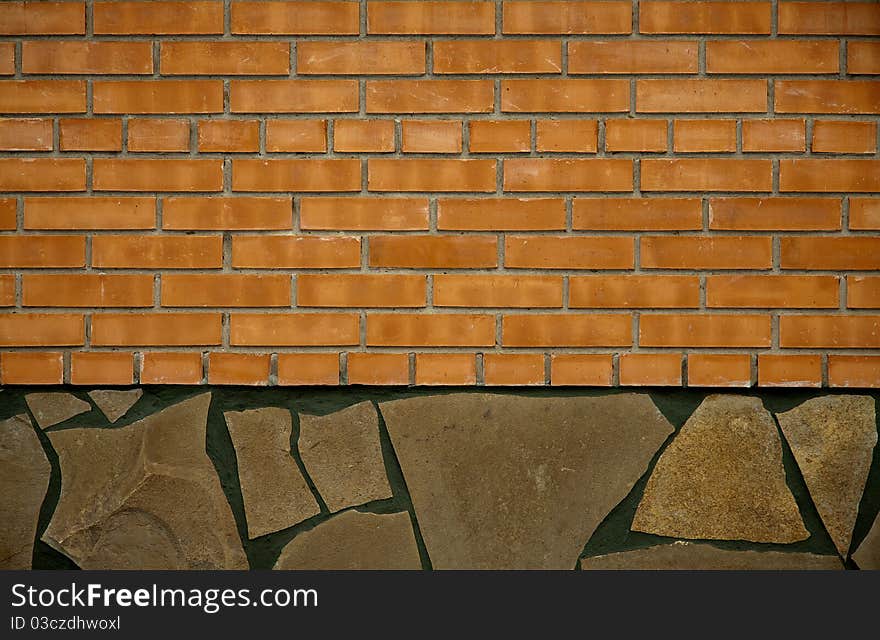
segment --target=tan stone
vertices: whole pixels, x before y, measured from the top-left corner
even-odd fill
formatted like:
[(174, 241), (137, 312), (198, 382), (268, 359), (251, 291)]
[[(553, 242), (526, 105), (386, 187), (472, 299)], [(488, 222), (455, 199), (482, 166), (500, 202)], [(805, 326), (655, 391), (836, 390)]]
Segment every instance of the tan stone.
[(43, 539), (86, 569), (245, 569), (248, 565), (231, 510), (212, 463), (205, 450), (207, 417), (211, 394), (205, 393), (174, 405), (133, 424), (115, 429), (69, 429), (50, 432), (49, 437), (59, 457), (62, 481), (59, 503)]
[(757, 398), (728, 395), (713, 395), (706, 398), (691, 416), (661, 456), (649, 480), (632, 524), (633, 530), (665, 536), (696, 539), (750, 540), (756, 542), (788, 543), (806, 539), (809, 535), (804, 525), (794, 498), (785, 481), (781, 444), (774, 421)]
[(298, 448), (307, 471), (331, 512), (373, 501), (392, 497), (392, 492), (387, 479), (380, 445), (378, 416), (372, 402), (363, 402), (325, 416), (299, 414), (300, 428)]
[(869, 396), (840, 395), (818, 397), (807, 401), (792, 410), (777, 415), (780, 426), (796, 460), (817, 510), (839, 553), (846, 559), (849, 551), (853, 530), (873, 457), (873, 450), (878, 440), (874, 400)]
[(422, 567), (409, 516), (406, 512), (383, 515), (346, 511), (329, 519), (311, 530), (299, 534), (283, 549), (274, 568), (286, 570), (417, 570)]
[(663, 441), (672, 433), (672, 428), (647, 395), (622, 394), (599, 397), (534, 398), (491, 394), (453, 394), (392, 401), (380, 405), (412, 499), (419, 525), (433, 566), (440, 569), (571, 569), (588, 539), (607, 514), (628, 494)]
[(878, 515), (867, 535), (853, 554), (852, 558), (860, 569), (867, 570), (880, 570), (880, 515)]
[(87, 394), (107, 418), (109, 422), (114, 423), (120, 418), (125, 415), (132, 406), (142, 397), (143, 393), (142, 389), (135, 389), (131, 390), (97, 390), (91, 391)]
[(790, 553), (786, 552), (739, 550), (722, 550), (707, 544), (699, 544), (680, 541), (672, 544), (664, 544), (641, 549), (581, 559), (581, 569), (586, 570), (804, 570), (843, 570), (842, 562), (835, 556), (824, 556), (807, 553)]
[(291, 454), (290, 441), (292, 430), (292, 420), (289, 410), (278, 408), (263, 408), (253, 410), (224, 413), (236, 454), (240, 482), (247, 522), (248, 535), (251, 539), (290, 527), (321, 512), (319, 506)]
[(32, 414), (40, 427), (44, 429), (67, 420), (92, 409), (88, 402), (83, 401), (68, 393), (52, 392), (48, 393), (34, 393), (25, 395), (25, 399)]
[(29, 419), (25, 414), (0, 421), (0, 515), (0, 570), (31, 569), (33, 548), (37, 530), (39, 514), (49, 483), (51, 468), (44, 451)]

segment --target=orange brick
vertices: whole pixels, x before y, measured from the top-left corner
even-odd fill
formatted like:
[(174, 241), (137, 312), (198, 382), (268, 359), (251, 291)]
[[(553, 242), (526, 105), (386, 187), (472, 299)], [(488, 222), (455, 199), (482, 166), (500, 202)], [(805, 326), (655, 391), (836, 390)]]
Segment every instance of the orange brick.
[(398, 41), (361, 41), (302, 41), (297, 44), (297, 73), (304, 75), (314, 74), (367, 75), (420, 75), (426, 72), (426, 48), (424, 42)]
[(73, 352), (71, 356), (71, 366), (70, 383), (77, 385), (132, 385), (134, 378), (133, 354), (129, 352)]
[(568, 73), (579, 73), (592, 74), (597, 73), (610, 74), (662, 73), (666, 74), (693, 73), (698, 72), (698, 46), (697, 42), (678, 41), (631, 40), (618, 40), (604, 42), (582, 41), (568, 42)]
[(501, 84), (501, 108), (503, 112), (628, 112), (630, 104), (630, 84), (628, 80), (614, 79), (522, 79), (518, 80), (503, 80)]
[(880, 308), (880, 277), (874, 276), (861, 276), (849, 275), (847, 278), (847, 307), (852, 308)]
[(674, 152), (731, 152), (736, 151), (737, 141), (736, 120), (674, 120)]
[(426, 120), (422, 121), (408, 120), (402, 123), (402, 151), (418, 153), (460, 153), (462, 149), (462, 121), (450, 121)]
[(769, 269), (772, 265), (772, 242), (770, 237), (748, 236), (643, 236), (640, 241), (641, 259), (641, 267), (646, 268), (675, 269)]
[(23, 306), (50, 307), (153, 307), (153, 275), (115, 275), (84, 273), (47, 274), (38, 273), (31, 274), (22, 274), (22, 284)]
[(148, 42), (125, 42), (76, 40), (70, 41), (37, 40), (22, 43), (22, 73), (30, 74), (151, 74), (153, 70), (152, 45)]
[(631, 269), (634, 264), (634, 249), (632, 237), (544, 236), (514, 236), (508, 235), (505, 240), (505, 268), (553, 269)]
[(880, 316), (805, 315), (783, 316), (779, 318), (780, 328), (780, 348), (855, 348), (874, 349), (880, 347)]
[(529, 120), (514, 120), (510, 121), (472, 121), (468, 122), (469, 132), (469, 147), (471, 152), (480, 153), (497, 153), (526, 152), (530, 151), (531, 145), (530, 138), (531, 126)]
[(438, 202), (437, 227), (441, 230), (463, 230), (478, 231), (511, 230), (563, 230), (565, 226), (565, 202), (560, 198), (542, 198), (530, 199), (508, 198), (450, 199), (441, 198)]
[(297, 278), (297, 305), (304, 307), (424, 307), (426, 303), (426, 276), (414, 276), (390, 274), (299, 274)]
[(339, 385), (339, 359), (336, 353), (295, 353), (295, 354), (278, 354), (278, 385)]
[(420, 1), (389, 2), (374, 0), (368, 4), (367, 17), (367, 34), (495, 34), (495, 4), (491, 2), (466, 2)]
[(502, 320), (502, 346), (507, 347), (597, 347), (628, 346), (632, 344), (632, 321), (629, 314), (600, 315), (596, 314), (530, 314), (528, 315), (505, 315)]
[(368, 80), (366, 84), (366, 113), (468, 113), (491, 112), (494, 107), (494, 83), (490, 80)]
[(543, 354), (523, 354), (491, 353), (483, 356), (484, 378), (486, 385), (508, 386), (513, 385), (543, 385), (545, 381), (544, 358)]
[(93, 104), (95, 113), (167, 114), (198, 113), (219, 113), (223, 111), (223, 84), (221, 80), (131, 80), (108, 81), (95, 80), (93, 84)]
[(650, 276), (630, 275), (616, 276), (605, 275), (601, 276), (572, 276), (570, 280), (569, 305), (573, 308), (698, 308), (700, 300), (700, 281), (696, 276)]
[(880, 42), (872, 41), (847, 41), (847, 73), (852, 74), (880, 74)]
[(300, 224), (302, 229), (351, 230), (428, 230), (428, 200), (424, 198), (402, 198), (356, 197), (343, 198), (329, 197), (305, 197), (300, 200)]
[(636, 110), (641, 113), (694, 112), (714, 113), (735, 112), (767, 112), (767, 81), (763, 79), (639, 79), (636, 83)]
[(816, 121), (813, 128), (812, 151), (823, 153), (853, 153), (874, 154), (877, 148), (877, 125), (873, 122), (831, 121)]
[(535, 159), (516, 158), (504, 160), (504, 191), (536, 192), (541, 191), (631, 191), (633, 186), (633, 162), (628, 159)]
[(476, 383), (476, 362), (474, 354), (444, 353), (418, 353), (415, 359), (415, 385), (472, 385)]
[(221, 344), (222, 338), (221, 314), (193, 313), (165, 313), (119, 314), (92, 314), (91, 346), (174, 346), (217, 345)]
[(828, 362), (828, 382), (830, 387), (852, 387), (875, 388), (880, 387), (880, 356), (857, 356), (829, 355)]
[(425, 346), (442, 347), (495, 346), (495, 318), (491, 315), (461, 314), (405, 314), (397, 313), (389, 314), (373, 313), (367, 315), (366, 332), (366, 346), (414, 347)]
[(140, 384), (197, 384), (201, 383), (203, 376), (201, 353), (147, 352), (142, 354), (142, 363), (140, 377)]
[(208, 365), (208, 384), (215, 384), (263, 386), (268, 384), (270, 365), (270, 354), (253, 354), (213, 352), (209, 354)]
[(771, 34), (771, 2), (732, 2), (720, 1), (708, 2), (652, 1), (647, 0), (640, 3), (639, 26), (642, 34), (674, 33), (682, 34), (703, 33), (734, 34), (738, 33), (753, 34)]
[(841, 191), (860, 192), (880, 192), (880, 161), (863, 159), (802, 159), (792, 160), (782, 159), (780, 163), (780, 191), (833, 192)]
[(469, 274), (465, 275), (437, 274), (434, 278), (434, 306), (445, 307), (523, 307), (530, 308), (553, 307), (562, 307), (563, 283), (561, 276), (503, 276)]
[(267, 191), (282, 192), (297, 191), (301, 192), (318, 191), (359, 191), (361, 187), (361, 162), (357, 159), (276, 159), (270, 160), (237, 158), (232, 161), (232, 191)]
[(597, 149), (597, 139), (598, 123), (594, 120), (538, 120), (536, 124), (536, 149), (540, 152), (558, 152), (595, 153)]
[(465, 191), (494, 192), (496, 188), (496, 160), (454, 159), (389, 159), (371, 158), (368, 162), (368, 187), (370, 191), (397, 191), (401, 192), (418, 191), (452, 192)]
[(652, 353), (625, 353), (620, 355), (619, 364), (619, 382), (621, 386), (682, 386), (682, 354)]
[(0, 6), (0, 35), (50, 35), (73, 34), (81, 35), (85, 33), (85, 2), (56, 2), (45, 1), (41, 2), (3, 2)]
[(289, 275), (277, 274), (273, 275), (265, 274), (179, 274), (167, 273), (162, 275), (161, 284), (161, 304), (165, 307), (289, 307), (291, 303), (291, 283)]
[(771, 321), (769, 316), (763, 315), (675, 314), (664, 315), (656, 314), (643, 314), (640, 319), (639, 336), (639, 345), (645, 347), (769, 347), (771, 342)]
[(327, 122), (323, 120), (267, 120), (266, 125), (266, 152), (327, 152)]
[(496, 237), (451, 235), (389, 235), (385, 236), (372, 236), (369, 241), (369, 267), (437, 269), (464, 268), (493, 268), (497, 266), (497, 242)]
[(59, 123), (60, 131), (60, 148), (64, 151), (122, 151), (122, 121), (118, 119), (96, 118), (76, 119), (60, 119)]
[(720, 230), (770, 230), (837, 230), (841, 228), (841, 208), (839, 199), (817, 198), (711, 198), (709, 202), (709, 228)]
[(232, 246), (232, 267), (239, 268), (293, 269), (318, 268), (351, 268), (360, 266), (360, 239), (351, 237), (287, 236), (258, 235), (260, 236), (234, 236)]
[(355, 112), (359, 109), (358, 80), (232, 80), (230, 84), (230, 108), (233, 113), (282, 113)]
[(0, 230), (15, 230), (17, 226), (17, 203), (15, 198), (0, 198)]
[(781, 113), (875, 114), (880, 113), (880, 82), (859, 80), (776, 80), (774, 98), (776, 112)]
[(80, 236), (71, 236), (49, 235), (44, 236), (30, 235), (2, 235), (0, 239), (0, 268), (36, 268), (53, 267), (60, 268), (83, 267), (85, 263), (85, 239)]
[(850, 198), (849, 228), (855, 230), (876, 230), (880, 229), (880, 200), (875, 199), (855, 198)]
[(198, 151), (203, 152), (259, 152), (259, 120), (226, 120), (222, 121), (204, 120), (198, 122)]
[(688, 355), (688, 385), (692, 387), (751, 387), (751, 357), (747, 354), (713, 354), (693, 353)]
[(577, 198), (573, 200), (573, 230), (698, 230), (702, 228), (702, 202), (696, 198), (602, 198)]
[(667, 122), (663, 120), (614, 120), (606, 120), (606, 134), (605, 145), (607, 151), (638, 152), (665, 152), (667, 148)]
[(86, 113), (86, 83), (81, 80), (0, 80), (0, 113)]
[(92, 196), (72, 197), (26, 197), (24, 201), (24, 228), (60, 230), (71, 229), (155, 229), (156, 204), (155, 198), (149, 197)]
[(0, 354), (0, 383), (7, 385), (17, 384), (38, 385), (54, 385), (63, 383), (63, 355), (59, 352), (5, 352)]
[(754, 308), (837, 308), (839, 304), (838, 281), (837, 276), (755, 275), (735, 275), (731, 276), (708, 276), (707, 281), (707, 307)]
[(15, 306), (15, 275), (0, 275), (0, 307)]
[(62, 159), (50, 158), (5, 158), (0, 160), (0, 191), (30, 191), (34, 192), (49, 191), (85, 191), (86, 185), (86, 172), (85, 161), (81, 158), (66, 158)]
[(290, 45), (285, 42), (262, 41), (258, 42), (224, 41), (188, 41), (165, 41), (161, 43), (160, 66), (162, 75), (288, 75), (290, 71)]
[(352, 352), (347, 355), (348, 384), (379, 385), (407, 385), (409, 381), (409, 358), (407, 354), (365, 353), (361, 352)]
[(741, 41), (725, 40), (706, 43), (706, 68), (709, 73), (764, 74), (780, 74), (837, 73), (839, 69), (839, 46), (837, 41), (817, 40), (753, 40)]
[(803, 152), (805, 148), (805, 120), (764, 119), (762, 120), (744, 120), (742, 125), (743, 151), (750, 152)]
[(875, 2), (779, 2), (779, 34), (865, 35), (880, 35), (880, 9)]
[(92, 251), (92, 266), (100, 268), (182, 269), (187, 268), (209, 269), (222, 267), (222, 238), (218, 236), (125, 235), (100, 235), (93, 238)]
[(222, 160), (194, 159), (134, 159), (94, 158), (93, 163), (93, 188), (97, 191), (220, 191), (223, 187), (223, 171)]
[(292, 205), (290, 197), (247, 197), (241, 196), (232, 198), (210, 197), (168, 197), (163, 199), (163, 228), (174, 230), (283, 230), (292, 228)]
[(302, 35), (357, 35), (359, 31), (359, 8), (357, 3), (349, 2), (315, 1), (236, 1), (231, 4), (231, 31), (235, 34), (279, 34)]
[(503, 8), (503, 33), (508, 34), (627, 34), (631, 33), (632, 6), (627, 2), (599, 2), (533, 1), (505, 1)]
[(237, 346), (336, 346), (359, 344), (359, 318), (357, 314), (328, 313), (278, 313), (276, 314), (230, 314), (230, 345)]
[(484, 40), (473, 40), (438, 41), (433, 44), (433, 73), (444, 74), (450, 73), (459, 74), (534, 73), (562, 73), (562, 41), (540, 40)]
[(0, 44), (0, 75), (13, 75), (15, 72), (15, 42), (4, 42)]
[(46, 314), (24, 313), (7, 313), (0, 316), (0, 346), (41, 346), (74, 346), (83, 345), (85, 340), (83, 316), (78, 314)]
[(0, 150), (7, 151), (51, 151), (53, 147), (52, 120), (27, 118), (29, 119), (0, 119)]
[(822, 371), (821, 355), (792, 355), (758, 354), (758, 385), (764, 387), (820, 387), (822, 383), (821, 378)]
[(180, 119), (131, 119), (128, 124), (128, 150), (136, 152), (162, 152), (189, 151), (190, 129), (189, 121)]
[(554, 354), (551, 358), (551, 385), (558, 386), (612, 386), (612, 358), (610, 354), (606, 355)]
[(334, 123), (333, 142), (334, 150), (344, 152), (391, 152), (395, 151), (394, 124), (392, 120), (337, 120)]
[(699, 158), (656, 159), (651, 158), (641, 160), (641, 189), (647, 191), (743, 191), (747, 192), (770, 191), (772, 187), (772, 168), (770, 160), (757, 159), (753, 160), (733, 159)]
[(783, 269), (857, 270), (873, 270), (880, 269), (880, 237), (838, 237), (802, 236), (800, 237), (782, 237), (781, 242), (781, 255), (780, 264)]
[(207, 1), (158, 1), (154, 0), (147, 4), (135, 1), (117, 2), (96, 2), (94, 9), (94, 30), (96, 34), (129, 34), (133, 35), (186, 34), (223, 34), (224, 9), (223, 3), (215, 0)]

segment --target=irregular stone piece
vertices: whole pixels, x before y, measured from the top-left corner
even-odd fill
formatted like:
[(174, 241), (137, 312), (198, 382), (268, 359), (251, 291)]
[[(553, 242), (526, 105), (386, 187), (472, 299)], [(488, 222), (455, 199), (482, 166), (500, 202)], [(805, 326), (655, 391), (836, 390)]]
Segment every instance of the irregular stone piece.
[(727, 395), (711, 395), (702, 402), (660, 457), (646, 487), (631, 529), (664, 536), (699, 539), (749, 540), (756, 542), (788, 543), (806, 539), (809, 535), (804, 525), (794, 498), (786, 484), (781, 445), (775, 423), (758, 398)]
[(248, 565), (232, 512), (212, 463), (206, 452), (206, 426), (211, 394), (205, 393), (172, 406), (130, 425), (114, 429), (69, 429), (49, 432), (49, 437), (59, 457), (62, 479), (61, 494), (58, 505), (43, 539), (76, 562), (82, 569), (246, 569)]
[(588, 539), (612, 508), (623, 499), (646, 469), (651, 458), (673, 429), (647, 395), (624, 394), (595, 397), (534, 398), (486, 394), (454, 394), (392, 401), (380, 405), (412, 499), (418, 523), (434, 569), (571, 569)]
[(880, 570), (880, 515), (878, 515), (867, 535), (853, 554), (852, 558), (861, 570)]
[(331, 512), (335, 512), (353, 506), (391, 497), (392, 493), (386, 475), (379, 438), (378, 416), (372, 402), (363, 402), (326, 416), (300, 415), (300, 434), (298, 444), (300, 455), (309, 474)]
[(247, 522), (248, 535), (251, 539), (287, 528), (319, 513), (320, 508), (291, 454), (290, 441), (292, 430), (292, 420), (289, 410), (278, 408), (262, 408), (239, 412), (228, 412), (224, 414), (236, 453), (239, 476)]
[(144, 392), (140, 389), (134, 389), (132, 390), (95, 390), (88, 393), (89, 396), (107, 418), (109, 422), (114, 423), (120, 418), (125, 415), (130, 408), (141, 398)]
[(301, 533), (285, 546), (274, 568), (284, 570), (417, 570), (422, 568), (409, 516), (406, 512), (383, 515), (346, 511), (320, 524), (312, 530)]
[(839, 395), (819, 397), (808, 400), (794, 409), (777, 415), (780, 426), (797, 462), (818, 512), (841, 556), (847, 558), (853, 530), (873, 457), (873, 450), (878, 441), (874, 400), (869, 396)]
[(672, 544), (664, 544), (641, 549), (581, 559), (581, 569), (586, 570), (843, 570), (839, 557), (800, 553), (747, 551), (731, 551), (719, 549), (710, 545), (679, 541)]
[(0, 570), (30, 569), (40, 510), (48, 487), (51, 469), (50, 464), (28, 417), (24, 414), (0, 421), (0, 515)]
[(25, 396), (26, 401), (39, 426), (44, 429), (67, 420), (80, 414), (91, 411), (92, 407), (86, 402), (68, 393), (55, 392), (57, 393), (32, 393)]

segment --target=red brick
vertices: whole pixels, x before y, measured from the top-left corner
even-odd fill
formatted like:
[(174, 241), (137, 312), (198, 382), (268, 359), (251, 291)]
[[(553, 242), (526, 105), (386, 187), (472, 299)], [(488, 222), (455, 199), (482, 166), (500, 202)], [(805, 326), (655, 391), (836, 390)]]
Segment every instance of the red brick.
[(600, 74), (629, 74), (644, 73), (690, 74), (698, 72), (698, 46), (697, 42), (678, 41), (631, 40), (616, 40), (607, 42), (584, 41), (574, 41), (568, 43), (569, 73)]
[(208, 384), (215, 384), (263, 386), (268, 384), (270, 365), (270, 354), (254, 354), (214, 352), (209, 354), (208, 365)]
[(140, 377), (141, 384), (200, 384), (203, 376), (201, 353), (152, 352), (142, 353), (142, 363)]
[(183, 119), (130, 119), (128, 125), (128, 138), (127, 147), (129, 151), (138, 152), (182, 152), (189, 151), (190, 135), (190, 122)]
[(93, 85), (93, 104), (95, 113), (146, 114), (219, 113), (223, 111), (223, 84), (221, 80), (130, 80), (108, 81), (94, 80)]
[(52, 151), (53, 145), (52, 120), (29, 118), (27, 119), (0, 119), (0, 150), (7, 151)]
[(266, 152), (318, 152), (322, 153), (327, 151), (327, 122), (323, 120), (266, 120)]
[(404, 192), (419, 191), (451, 192), (466, 191), (494, 192), (496, 188), (496, 160), (454, 159), (391, 159), (371, 158), (368, 162), (368, 190), (381, 192), (392, 191)]
[(17, 384), (36, 385), (55, 385), (63, 383), (63, 355), (59, 352), (5, 352), (0, 354), (0, 383), (7, 385)]
[(855, 230), (880, 230), (880, 200), (876, 199), (858, 198), (850, 198), (849, 228)]
[(688, 355), (688, 385), (692, 387), (751, 387), (751, 357), (747, 354), (715, 354), (693, 353)]
[(148, 3), (135, 1), (117, 2), (96, 2), (94, 8), (94, 30), (96, 34), (128, 34), (132, 35), (175, 34), (223, 34), (224, 11), (222, 2), (216, 0), (206, 1), (152, 1)]
[(649, 347), (769, 347), (771, 343), (771, 321), (769, 316), (763, 315), (682, 314), (644, 314), (640, 316), (639, 339), (640, 346)]
[(297, 305), (303, 307), (395, 307), (399, 308), (412, 307), (424, 307), (426, 303), (426, 276), (387, 274), (299, 274), (297, 278)]
[(151, 74), (153, 70), (152, 45), (148, 42), (86, 41), (79, 40), (65, 41), (40, 40), (36, 41), (25, 41), (22, 45), (22, 73), (30, 74)]
[(531, 145), (530, 137), (531, 127), (529, 120), (520, 120), (498, 121), (472, 121), (468, 122), (469, 134), (469, 147), (471, 152), (478, 153), (505, 153), (526, 152), (530, 151)]
[(551, 359), (551, 385), (558, 386), (612, 386), (612, 358), (610, 354), (589, 355), (571, 354), (552, 354)]
[(288, 43), (264, 41), (256, 42), (228, 41), (188, 41), (166, 41), (161, 43), (160, 66), (162, 75), (288, 75), (290, 70), (290, 52)]
[(570, 308), (698, 308), (700, 300), (700, 281), (696, 276), (656, 276), (626, 275), (618, 276), (605, 275), (601, 276), (574, 276), (570, 277), (569, 304)]
[(776, 112), (784, 113), (880, 114), (880, 82), (860, 80), (775, 80), (774, 104)]
[(17, 226), (17, 202), (15, 198), (0, 198), (0, 230), (15, 230)]
[(154, 229), (156, 221), (156, 202), (154, 197), (92, 196), (62, 197), (26, 197), (24, 201), (24, 229), (49, 229), (53, 230), (82, 229), (109, 230), (114, 229)]
[(544, 368), (544, 354), (522, 354), (488, 353), (483, 356), (484, 380), (486, 385), (504, 386), (517, 385), (543, 385), (545, 381)]
[(81, 80), (0, 80), (0, 113), (85, 113), (87, 109), (86, 102), (86, 83)]
[(85, 263), (85, 240), (82, 236), (50, 235), (0, 235), (0, 268), (43, 268), (47, 267), (66, 268), (83, 267)]
[(395, 151), (394, 128), (394, 122), (390, 120), (334, 120), (333, 142), (334, 150), (345, 152), (391, 152)]
[(629, 2), (614, 1), (592, 2), (544, 1), (515, 1), (507, 0), (503, 7), (503, 34), (631, 34), (632, 16), (632, 8)]
[(565, 226), (565, 206), (562, 198), (539, 198), (531, 199), (509, 198), (449, 199), (442, 198), (438, 200), (437, 219), (437, 228), (443, 230), (494, 231), (509, 230), (563, 230)]
[(369, 267), (390, 268), (446, 269), (457, 268), (493, 268), (497, 266), (497, 242), (496, 237), (448, 235), (389, 235), (369, 237)]
[(232, 267), (237, 268), (291, 269), (322, 268), (355, 268), (360, 266), (360, 239), (350, 237), (291, 236), (283, 235), (259, 235), (257, 236), (234, 236), (232, 246)]
[(164, 273), (161, 278), (161, 306), (167, 307), (291, 307), (291, 281), (289, 275), (279, 274), (192, 274)]
[(396, 41), (372, 41), (362, 40), (349, 42), (333, 41), (302, 41), (297, 44), (297, 73), (303, 75), (316, 74), (361, 75), (420, 75), (426, 72), (426, 48), (424, 42)]
[(822, 153), (843, 153), (874, 154), (877, 148), (877, 126), (875, 122), (830, 121), (816, 121), (813, 128), (812, 151)]
[(621, 151), (665, 152), (667, 148), (667, 122), (663, 120), (631, 120), (615, 119), (606, 121), (606, 134), (605, 145), (607, 151)]
[(278, 385), (319, 385), (323, 386), (339, 384), (339, 359), (336, 353), (294, 353), (294, 354), (278, 354)]
[(0, 45), (0, 75), (14, 75), (15, 71), (15, 42), (2, 42)]
[(11, 346), (16, 347), (33, 346), (37, 347), (54, 346), (74, 346), (83, 345), (85, 340), (83, 315), (76, 314), (4, 313), (0, 317), (0, 346), (4, 347)]
[(527, 315), (505, 315), (502, 320), (502, 346), (507, 347), (595, 347), (630, 346), (632, 342), (632, 322), (629, 314), (602, 315), (596, 314), (529, 314)]
[(737, 144), (736, 120), (717, 120), (700, 119), (696, 120), (674, 120), (674, 152), (735, 152)]
[(64, 151), (122, 151), (122, 119), (94, 118), (59, 119), (60, 137), (60, 148)]
[(472, 385), (476, 383), (476, 362), (474, 354), (449, 353), (418, 353), (415, 359), (415, 385)]
[(516, 80), (501, 80), (501, 108), (503, 112), (628, 112), (630, 104), (630, 84), (628, 80), (614, 79), (520, 79)]
[(283, 230), (292, 228), (292, 205), (290, 197), (240, 197), (167, 197), (163, 199), (163, 228), (173, 230)]
[(743, 151), (750, 152), (805, 152), (805, 121), (801, 119), (759, 119), (757, 120), (743, 120), (742, 129)]
[(875, 349), (880, 347), (880, 316), (806, 315), (783, 316), (779, 320), (780, 326), (779, 343), (781, 348), (846, 348)]
[(416, 1), (390, 2), (374, 0), (368, 3), (367, 16), (367, 34), (495, 34), (495, 4), (491, 2), (470, 2)]
[(633, 162), (628, 159), (528, 159), (512, 158), (504, 160), (504, 190), (524, 192), (561, 191), (631, 191), (633, 187)]
[(319, 229), (326, 230), (428, 230), (428, 202), (426, 198), (334, 197), (305, 197), (300, 200), (300, 225), (303, 230)]
[(287, 113), (356, 112), (359, 106), (358, 85), (357, 80), (298, 80), (234, 80), (230, 82), (230, 108), (233, 113)]
[(439, 74), (562, 73), (562, 41), (542, 40), (487, 40), (468, 40), (438, 41), (433, 44), (433, 72)]
[(18, 191), (41, 192), (57, 191), (62, 192), (86, 191), (86, 170), (85, 161), (80, 158), (2, 158), (0, 162), (0, 191)]
[(682, 355), (677, 353), (625, 353), (620, 355), (619, 364), (619, 380), (621, 386), (680, 386), (682, 382)]
[(700, 200), (696, 198), (602, 198), (574, 198), (573, 203), (573, 216), (572, 227), (576, 230), (626, 230), (630, 231), (645, 230), (698, 230), (702, 228), (702, 206)]
[(468, 113), (491, 112), (494, 107), (494, 83), (490, 80), (368, 80), (366, 84), (366, 113)]
[(817, 40), (750, 40), (742, 41), (726, 40), (707, 42), (706, 47), (706, 69), (708, 73), (735, 74), (803, 74), (816, 73), (820, 74), (835, 73), (839, 72), (839, 46), (837, 41)]
[(455, 120), (424, 120), (420, 121), (412, 120), (402, 121), (402, 151), (406, 153), (462, 153), (462, 122)]
[(223, 121), (203, 120), (198, 123), (198, 151), (203, 152), (259, 152), (259, 120), (229, 120)]
[(132, 385), (134, 371), (133, 354), (129, 352), (73, 352), (71, 356), (71, 366), (70, 383), (77, 385)]
[(880, 8), (875, 2), (779, 2), (779, 34), (863, 35), (880, 35)]
[(876, 388), (880, 387), (880, 356), (858, 356), (828, 355), (828, 382), (830, 387)]
[(222, 257), (222, 238), (218, 236), (208, 236), (112, 235), (98, 235), (92, 239), (92, 266), (102, 268), (178, 269), (185, 268), (211, 269), (221, 267)]
[(85, 2), (52, 2), (48, 1), (30, 2), (3, 2), (0, 6), (0, 35), (57, 35), (68, 34), (81, 35), (85, 33)]
[(270, 191), (274, 192), (359, 191), (361, 187), (361, 162), (357, 159), (274, 159), (270, 160), (237, 158), (232, 161), (232, 191), (255, 192)]
[(794, 355), (758, 354), (758, 385), (764, 387), (821, 387), (822, 368), (821, 355)]
[(141, 191), (145, 192), (160, 191), (220, 191), (223, 187), (223, 173), (222, 160), (194, 159), (136, 159), (94, 158), (93, 163), (93, 188), (97, 191)]
[(359, 319), (357, 314), (328, 313), (240, 314), (232, 313), (230, 317), (230, 344), (234, 346), (338, 346), (359, 344)]
[(10, 274), (11, 275), (0, 275), (0, 307), (8, 307), (15, 306), (15, 276)]
[(702, 269), (711, 270), (734, 269), (769, 269), (772, 265), (772, 242), (770, 237), (748, 236), (642, 236), (640, 240), (641, 264), (642, 268), (677, 269)]
[(598, 140), (597, 142), (598, 123), (594, 120), (569, 120), (538, 120), (536, 126), (536, 149), (540, 152), (560, 152), (593, 153), (597, 151)]
[(153, 307), (153, 275), (136, 275), (80, 273), (46, 274), (44, 273), (22, 274), (22, 305), (29, 307)]
[(153, 313), (133, 314), (123, 313), (117, 314), (103, 313), (92, 315), (92, 325), (91, 342), (92, 346), (180, 346), (217, 345), (221, 344), (221, 313)]
[(758, 275), (735, 275), (731, 276), (708, 276), (707, 281), (707, 306), (711, 308), (718, 307), (745, 308), (837, 308), (839, 304), (839, 285), (837, 276)]
[(495, 345), (495, 318), (491, 315), (463, 314), (434, 314), (372, 313), (367, 315), (366, 328), (366, 346), (404, 347), (486, 347)]
[(639, 79), (636, 82), (636, 110), (641, 113), (694, 112), (713, 113), (736, 112), (767, 112), (767, 81), (762, 79)]
[(709, 199), (709, 228), (715, 230), (739, 230), (762, 231), (793, 230), (839, 230), (841, 226), (841, 207), (839, 199), (819, 198), (743, 198), (722, 198)]
[(245, 2), (237, 0), (231, 3), (231, 33), (236, 34), (344, 35), (357, 35), (359, 31), (359, 8), (358, 3), (344, 1), (251, 1)]
[(409, 381), (409, 359), (408, 354), (351, 352), (347, 354), (347, 371), (349, 384), (376, 385), (407, 385)]
[(543, 236), (514, 236), (508, 235), (505, 240), (505, 268), (553, 269), (632, 269), (634, 262), (634, 249), (632, 237)]
[(847, 41), (847, 73), (852, 74), (880, 74), (880, 42), (872, 41)]
[(656, 1), (645, 0), (639, 4), (640, 13), (639, 18), (640, 32), (644, 34), (673, 33), (685, 34), (702, 33), (734, 34), (738, 33), (753, 34), (771, 34), (771, 2), (728, 2), (722, 1), (706, 2)]
[(438, 274), (434, 276), (434, 290), (433, 305), (439, 307), (523, 307), (528, 308), (561, 307), (563, 296), (563, 282), (561, 277), (551, 276), (468, 275)]
[(853, 270), (880, 270), (880, 236), (866, 237), (802, 236), (800, 237), (782, 237), (781, 242), (781, 253), (780, 264), (783, 269)]
[(862, 276), (850, 275), (846, 277), (847, 283), (847, 308), (880, 308), (880, 277), (876, 276)]
[(772, 169), (770, 160), (760, 159), (679, 158), (673, 159), (657, 159), (651, 158), (641, 160), (641, 190), (646, 191), (738, 191), (749, 192), (772, 191)]

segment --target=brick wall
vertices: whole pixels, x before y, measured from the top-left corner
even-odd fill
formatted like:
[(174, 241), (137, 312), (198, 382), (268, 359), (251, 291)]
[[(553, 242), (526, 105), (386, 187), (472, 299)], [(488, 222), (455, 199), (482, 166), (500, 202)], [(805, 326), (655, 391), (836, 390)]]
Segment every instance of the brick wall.
[(880, 163), (877, 120), (880, 113), (880, 4), (873, 2), (663, 2), (659, 1), (541, 2), (227, 2), (2, 2), (0, 12), (0, 383), (431, 384), (777, 386), (880, 386)]

